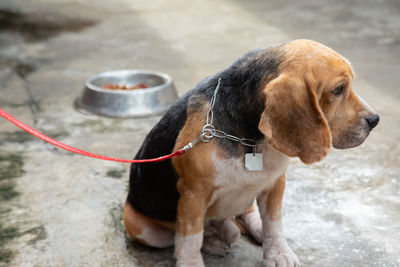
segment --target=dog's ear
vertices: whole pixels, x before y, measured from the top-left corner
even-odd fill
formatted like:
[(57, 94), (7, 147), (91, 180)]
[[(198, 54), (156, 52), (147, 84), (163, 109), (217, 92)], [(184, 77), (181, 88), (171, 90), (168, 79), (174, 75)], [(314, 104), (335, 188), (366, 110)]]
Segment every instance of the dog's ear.
[(315, 92), (301, 79), (282, 74), (270, 82), (264, 87), (265, 99), (265, 109), (261, 116), (259, 124), (259, 130), (265, 135), (268, 142), (277, 150), (289, 156), (298, 156), (304, 163), (309, 164), (322, 160), (330, 150), (331, 144), (331, 134), (326, 120), (320, 108)]

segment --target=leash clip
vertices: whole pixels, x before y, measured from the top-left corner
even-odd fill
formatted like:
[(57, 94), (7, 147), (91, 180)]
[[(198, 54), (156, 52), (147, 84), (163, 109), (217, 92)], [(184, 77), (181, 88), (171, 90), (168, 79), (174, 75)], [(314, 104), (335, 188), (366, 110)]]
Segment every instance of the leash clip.
[(182, 150), (186, 152), (193, 148), (195, 145), (201, 141), (202, 141), (201, 136), (200, 136), (193, 141), (189, 143), (185, 146), (184, 146)]

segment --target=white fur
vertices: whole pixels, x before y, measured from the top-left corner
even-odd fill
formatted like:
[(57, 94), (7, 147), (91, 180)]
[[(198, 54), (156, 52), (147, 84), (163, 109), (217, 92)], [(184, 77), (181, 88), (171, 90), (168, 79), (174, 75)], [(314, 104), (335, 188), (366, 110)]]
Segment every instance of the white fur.
[(267, 203), (263, 200), (257, 202), (259, 208), (261, 220), (262, 220), (263, 238), (277, 237), (281, 237), (285, 236), (283, 234), (282, 225), (280, 217), (278, 218), (280, 219), (271, 220), (267, 212), (266, 204)]
[(174, 232), (170, 231), (166, 229), (151, 227), (144, 225), (143, 224), (142, 228), (142, 232), (141, 234), (136, 236), (136, 238), (143, 240), (150, 246), (155, 247), (161, 248), (165, 248), (173, 245), (174, 243)]
[(238, 218), (245, 227), (249, 232), (259, 243), (263, 242), (262, 226), (262, 222), (261, 220), (259, 211), (256, 209), (249, 213), (245, 213), (239, 216)]
[(175, 238), (175, 251), (174, 255), (177, 260), (176, 267), (185, 267), (189, 266), (198, 267), (203, 267), (204, 265), (202, 257), (200, 251), (203, 241), (203, 230), (201, 232), (183, 237), (177, 234)]
[(300, 266), (300, 262), (296, 254), (292, 250), (289, 246), (285, 237), (283, 233), (281, 219), (277, 219), (273, 220), (267, 214), (265, 205), (265, 201), (259, 201), (259, 207), (262, 220), (263, 242), (263, 257), (265, 261), (265, 266), (274, 266), (293, 267)]
[(213, 160), (217, 175), (215, 181), (215, 185), (218, 189), (213, 194), (207, 206), (210, 207), (216, 202), (218, 203), (217, 210), (217, 214), (216, 218), (226, 218), (238, 215), (245, 211), (253, 202), (260, 193), (265, 190), (273, 187), (276, 181), (285, 171), (288, 163), (288, 157), (276, 150), (267, 144), (257, 146), (263, 155), (263, 171), (246, 171), (243, 157), (239, 158), (220, 159), (213, 153)]

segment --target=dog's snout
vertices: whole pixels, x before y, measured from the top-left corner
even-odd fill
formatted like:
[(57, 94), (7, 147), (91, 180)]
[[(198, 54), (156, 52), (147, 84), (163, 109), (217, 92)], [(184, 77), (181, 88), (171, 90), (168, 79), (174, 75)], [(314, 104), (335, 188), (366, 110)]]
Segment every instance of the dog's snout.
[(371, 129), (371, 130), (375, 127), (376, 127), (378, 123), (380, 118), (378, 118), (380, 117), (376, 114), (372, 115), (371, 117), (367, 118), (366, 119)]

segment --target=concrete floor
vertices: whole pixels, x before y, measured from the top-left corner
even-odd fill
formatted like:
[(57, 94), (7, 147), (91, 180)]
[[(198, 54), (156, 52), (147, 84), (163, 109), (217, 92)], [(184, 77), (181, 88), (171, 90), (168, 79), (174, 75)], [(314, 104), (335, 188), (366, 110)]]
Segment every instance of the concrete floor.
[[(93, 152), (130, 159), (139, 147), (145, 135), (160, 118), (117, 120), (80, 114), (73, 109), (74, 99), (80, 94), (85, 80), (91, 75), (111, 69), (138, 68), (159, 70), (171, 74), (181, 95), (204, 77), (215, 73), (249, 50), (300, 38), (314, 39), (331, 47), (349, 59), (357, 73), (353, 87), (381, 115), (381, 123), (361, 147), (345, 151), (333, 150), (322, 163), (306, 166), (294, 158), (288, 172), (288, 181), (283, 210), (284, 228), (290, 244), (305, 266), (400, 266), (400, 149), (398, 139), (400, 135), (400, 97), (398, 74), (400, 70), (400, 2), (396, 0), (282, 1), (197, 0), (187, 1), (102, 0), (92, 1), (70, 0), (1, 0), (0, 5), (0, 106), (21, 120), (68, 144)], [(127, 191), (128, 165), (86, 158), (56, 149), (22, 132), (4, 120), (0, 119), (0, 266), (173, 266), (172, 249), (160, 250), (146, 248), (127, 240), (121, 223), (122, 207)], [(225, 258), (205, 256), (206, 266), (261, 266), (261, 249), (246, 238), (242, 238)]]

